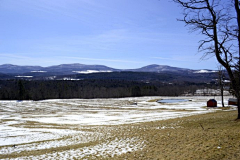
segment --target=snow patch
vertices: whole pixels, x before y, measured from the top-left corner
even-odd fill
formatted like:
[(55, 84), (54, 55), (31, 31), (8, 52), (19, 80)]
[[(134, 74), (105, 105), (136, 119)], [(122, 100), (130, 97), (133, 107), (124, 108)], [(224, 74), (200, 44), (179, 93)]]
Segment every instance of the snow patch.
[(110, 70), (87, 70), (85, 71), (73, 71), (73, 72), (82, 74), (86, 74), (97, 73), (109, 72), (113, 72)]
[(32, 78), (34, 76), (14, 76), (17, 78)]
[(116, 139), (112, 141), (93, 146), (88, 147), (84, 147), (80, 149), (72, 149), (65, 151), (45, 154), (43, 155), (34, 156), (22, 157), (18, 157), (21, 159), (43, 159), (47, 160), (54, 159), (59, 159), (60, 156), (61, 158), (62, 159), (86, 159), (90, 156), (94, 156), (97, 160), (97, 157), (101, 156), (106, 157), (114, 157), (115, 155), (119, 155), (124, 153), (131, 152), (141, 149), (144, 147), (144, 142), (142, 142), (135, 138), (130, 139), (126, 138), (128, 139)]
[(30, 71), (33, 73), (44, 73), (48, 71), (46, 71)]
[(196, 73), (212, 73), (217, 72), (219, 71), (207, 70), (200, 70), (198, 71), (193, 72)]

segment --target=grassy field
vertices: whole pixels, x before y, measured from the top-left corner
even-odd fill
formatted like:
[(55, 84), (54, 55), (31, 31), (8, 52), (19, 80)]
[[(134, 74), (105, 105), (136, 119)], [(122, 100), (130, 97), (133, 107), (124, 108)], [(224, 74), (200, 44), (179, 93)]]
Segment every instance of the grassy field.
[(240, 122), (235, 120), (237, 113), (236, 111), (219, 111), (219, 112), (193, 116), (162, 121), (145, 123), (140, 124), (130, 131), (126, 130), (124, 134), (128, 134), (130, 136), (139, 136), (140, 138), (145, 140), (145, 147), (140, 151), (124, 154), (118, 157), (114, 157), (114, 159), (183, 159), (207, 159), (211, 160), (216, 159), (216, 160), (223, 159), (240, 159)]

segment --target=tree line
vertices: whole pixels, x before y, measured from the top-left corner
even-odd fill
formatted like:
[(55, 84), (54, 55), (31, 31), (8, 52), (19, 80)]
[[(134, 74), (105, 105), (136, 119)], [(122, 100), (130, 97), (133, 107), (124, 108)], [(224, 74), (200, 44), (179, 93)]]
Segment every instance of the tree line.
[(57, 80), (49, 81), (43, 80), (39, 81), (17, 80), (4, 80), (0, 81), (0, 100), (32, 100), (55, 99), (83, 98), (85, 99), (92, 98), (117, 98), (126, 97), (149, 96), (179, 96), (187, 92), (194, 94), (196, 89), (203, 88), (207, 85), (203, 84), (190, 83), (172, 84), (155, 82), (147, 83), (143, 82), (120, 80), (94, 80), (90, 80), (70, 81)]

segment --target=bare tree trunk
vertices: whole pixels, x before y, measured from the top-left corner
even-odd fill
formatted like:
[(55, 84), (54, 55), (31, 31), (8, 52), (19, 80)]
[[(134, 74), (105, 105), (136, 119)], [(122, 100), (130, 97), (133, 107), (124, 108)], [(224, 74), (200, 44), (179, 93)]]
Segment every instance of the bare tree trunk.
[(238, 105), (237, 103), (238, 109), (238, 114), (237, 119), (240, 119), (240, 107), (239, 106), (240, 102), (240, 98), (237, 98), (237, 101)]
[(223, 94), (224, 90), (224, 74), (222, 68), (222, 66), (219, 66), (218, 69), (219, 70), (218, 73), (219, 83), (221, 95), (222, 105), (222, 107), (225, 107), (224, 102), (224, 98)]
[(222, 103), (222, 107), (225, 107), (224, 102), (223, 87), (222, 85), (221, 87), (221, 95)]

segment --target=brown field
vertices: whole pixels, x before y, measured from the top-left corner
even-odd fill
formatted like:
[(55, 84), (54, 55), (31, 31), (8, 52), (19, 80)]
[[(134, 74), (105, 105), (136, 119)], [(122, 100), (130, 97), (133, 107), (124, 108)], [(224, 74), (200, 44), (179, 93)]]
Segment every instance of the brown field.
[(207, 159), (211, 160), (216, 159), (216, 160), (223, 159), (240, 159), (240, 122), (235, 120), (237, 113), (236, 111), (221, 111), (214, 113), (210, 113), (203, 115), (197, 115), (189, 117), (180, 118), (162, 121), (139, 124), (139, 126), (129, 132), (125, 131), (131, 136), (139, 136), (145, 140), (145, 146), (142, 151), (137, 151), (132, 153), (128, 153), (114, 158), (115, 159), (173, 159)]

